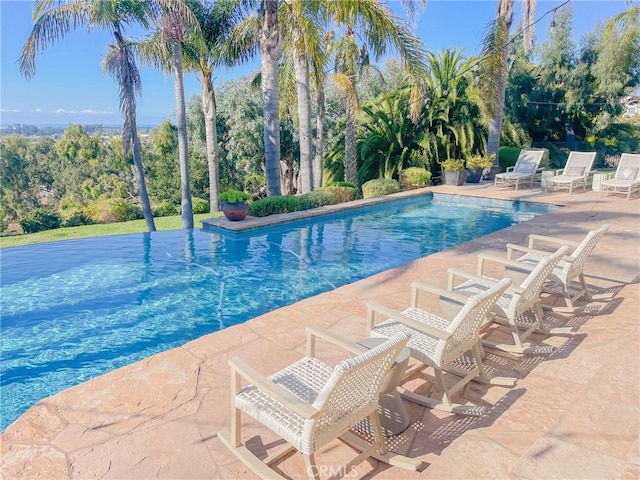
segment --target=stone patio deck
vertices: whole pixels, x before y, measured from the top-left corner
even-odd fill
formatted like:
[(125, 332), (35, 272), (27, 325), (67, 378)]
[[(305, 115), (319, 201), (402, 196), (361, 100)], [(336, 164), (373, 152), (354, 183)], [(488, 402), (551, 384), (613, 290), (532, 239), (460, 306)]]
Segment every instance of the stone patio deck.
[[(578, 303), (585, 311), (574, 315), (549, 314), (549, 322), (573, 326), (572, 335), (546, 337), (538, 335), (533, 339), (559, 348), (551, 355), (507, 358), (488, 352), (487, 363), (494, 371), (519, 378), (514, 388), (469, 384), (464, 393), (465, 398), (490, 407), (485, 417), (469, 418), (427, 409), (406, 402), (412, 422), (405, 432), (387, 441), (392, 449), (427, 462), (423, 472), (408, 472), (368, 459), (347, 478), (399, 479), (404, 478), (519, 479), (640, 478), (640, 200), (613, 196), (600, 199), (598, 192), (544, 193), (538, 188), (515, 190), (481, 184), (458, 187), (434, 187), (437, 192), (549, 202), (564, 205), (562, 209), (278, 310), (112, 372), (42, 400), (24, 414), (0, 436), (0, 474), (6, 479), (144, 479), (255, 478), (222, 444), (215, 434), (230, 423), (228, 358), (237, 355), (267, 374), (304, 354), (305, 325), (313, 324), (328, 328), (355, 340), (365, 334), (366, 301), (371, 300), (399, 310), (409, 305), (410, 283), (416, 279), (445, 287), (447, 267), (455, 266), (473, 272), (477, 252), (503, 253), (506, 242), (524, 243), (529, 232), (580, 240), (587, 231), (609, 222), (612, 226), (591, 256), (585, 272), (593, 294), (613, 294), (607, 302)], [(248, 418), (243, 416), (243, 438), (255, 453), (277, 444), (277, 437)], [(318, 454), (319, 463), (339, 465), (355, 453), (340, 442), (332, 442)], [(294, 479), (306, 477), (301, 457), (294, 455), (279, 466), (283, 474)]]

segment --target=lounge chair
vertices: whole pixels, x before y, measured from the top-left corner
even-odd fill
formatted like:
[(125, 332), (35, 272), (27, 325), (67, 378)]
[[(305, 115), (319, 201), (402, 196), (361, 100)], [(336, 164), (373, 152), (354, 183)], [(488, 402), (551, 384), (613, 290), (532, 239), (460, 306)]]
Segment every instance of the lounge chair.
[[(370, 337), (389, 338), (399, 332), (408, 331), (412, 334), (407, 346), (417, 363), (407, 369), (405, 379), (428, 367), (434, 368), (437, 386), (442, 394), (442, 399), (430, 397), (413, 392), (401, 387), (397, 389), (403, 397), (427, 407), (470, 416), (482, 416), (487, 410), (482, 406), (457, 404), (452, 401), (452, 396), (474, 379), (494, 385), (512, 386), (516, 383), (514, 378), (495, 377), (491, 378), (486, 376), (482, 362), (478, 330), (498, 299), (511, 284), (511, 280), (505, 278), (484, 292), (468, 297), (418, 282), (412, 283), (412, 307), (399, 313), (374, 303), (368, 303), (368, 317), (367, 326)], [(418, 308), (418, 295), (421, 291), (439, 295), (443, 317)], [(447, 386), (444, 377), (445, 372), (451, 373), (460, 378), (453, 386)], [(384, 320), (376, 324), (376, 314), (382, 315)], [(467, 352), (471, 352), (472, 360), (467, 357)]]
[[(481, 293), (495, 285), (500, 280), (485, 275), (485, 265), (490, 262), (498, 264), (504, 267), (504, 276), (511, 279), (513, 283), (502, 295), (493, 307), (493, 320), (509, 326), (514, 344), (497, 343), (482, 338), (483, 345), (514, 353), (537, 354), (551, 353), (553, 347), (533, 346), (524, 347), (523, 341), (533, 332), (549, 334), (571, 333), (571, 329), (562, 328), (550, 329), (545, 328), (543, 321), (544, 316), (540, 301), (540, 295), (547, 279), (557, 264), (569, 250), (569, 246), (563, 246), (549, 256), (543, 256), (537, 264), (531, 265), (513, 261), (505, 258), (482, 254), (478, 256), (477, 276), (454, 268), (448, 269), (449, 277), (448, 290), (468, 296)], [(463, 283), (455, 284), (458, 278), (466, 279)]]
[[(549, 293), (564, 296), (566, 307), (557, 308), (556, 311), (575, 311), (574, 302), (578, 299), (584, 297), (587, 301), (591, 300), (584, 277), (584, 268), (590, 254), (600, 240), (610, 228), (610, 224), (605, 224), (599, 228), (589, 232), (581, 242), (575, 242), (559, 238), (539, 235), (535, 234), (529, 235), (528, 247), (512, 244), (507, 244), (507, 257), (521, 263), (537, 264), (543, 257), (549, 255), (548, 251), (542, 250), (544, 244), (565, 245), (573, 249), (572, 253), (560, 260), (549, 276), (544, 291)], [(578, 278), (581, 287), (576, 288), (572, 282)]]
[[(307, 327), (307, 356), (267, 378), (236, 357), (229, 359), (232, 375), (232, 402), (231, 429), (220, 430), (218, 437), (244, 464), (262, 478), (283, 478), (269, 466), (281, 460), (294, 448), (303, 454), (306, 471), (309, 478), (317, 479), (320, 470), (315, 462), (315, 452), (324, 445), (346, 433), (359, 422), (368, 417), (375, 437), (373, 445), (366, 442), (351, 439), (350, 444), (357, 443), (364, 451), (354, 460), (342, 468), (332, 467), (335, 472), (349, 473), (352, 467), (370, 456), (383, 461), (414, 470), (423, 463), (386, 452), (378, 414), (378, 398), (382, 381), (411, 334), (400, 332), (375, 348), (367, 349), (320, 328)], [(261, 460), (241, 443), (241, 412), (256, 419), (288, 442), (284, 447)], [(323, 340), (341, 347), (354, 356), (341, 361), (333, 368), (315, 356), (316, 340)], [(241, 388), (243, 378), (253, 384)]]
[(622, 153), (617, 169), (613, 178), (603, 181), (601, 185), (601, 197), (606, 193), (617, 193), (626, 194), (628, 201), (633, 192), (640, 190), (640, 154)]
[(596, 152), (581, 152), (571, 151), (564, 168), (556, 171), (556, 176), (547, 177), (545, 185), (545, 193), (549, 189), (557, 190), (567, 187), (571, 195), (573, 188), (581, 185), (585, 191), (589, 175), (595, 173), (592, 168), (596, 156)]
[(544, 154), (544, 150), (521, 150), (515, 165), (512, 167), (507, 167), (507, 172), (496, 174), (494, 178), (494, 186), (501, 184), (507, 186), (515, 186), (516, 191), (520, 184), (528, 182), (532, 186), (541, 161)]

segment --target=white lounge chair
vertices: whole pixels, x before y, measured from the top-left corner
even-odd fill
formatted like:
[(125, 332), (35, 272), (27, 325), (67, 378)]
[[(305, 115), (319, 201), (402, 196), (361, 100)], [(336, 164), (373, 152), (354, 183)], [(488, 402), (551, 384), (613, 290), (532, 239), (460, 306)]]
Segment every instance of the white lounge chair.
[[(610, 224), (605, 224), (599, 228), (589, 232), (581, 242), (575, 242), (564, 239), (534, 234), (530, 235), (528, 247), (512, 244), (507, 244), (507, 257), (518, 262), (536, 264), (545, 256), (549, 255), (548, 251), (542, 250), (545, 243), (557, 246), (566, 245), (573, 249), (572, 253), (560, 260), (549, 277), (544, 290), (549, 293), (563, 296), (566, 303), (566, 308), (557, 308), (558, 311), (573, 311), (575, 308), (573, 303), (578, 299), (583, 297), (587, 300), (591, 300), (584, 277), (584, 268), (590, 254), (600, 240), (610, 228)], [(578, 278), (581, 287), (576, 289), (572, 282)]]
[(589, 175), (595, 173), (592, 168), (596, 156), (596, 152), (579, 152), (571, 151), (564, 168), (556, 171), (556, 176), (547, 177), (545, 185), (545, 193), (549, 189), (557, 190), (568, 187), (569, 193), (572, 193), (573, 188), (581, 185), (585, 191)]
[[(332, 467), (335, 472), (349, 473), (353, 466), (372, 456), (379, 460), (413, 470), (421, 466), (422, 462), (386, 452), (378, 412), (378, 401), (381, 384), (390, 368), (409, 338), (410, 332), (400, 332), (375, 348), (367, 349), (320, 328), (307, 327), (307, 356), (267, 378), (236, 357), (229, 359), (232, 376), (232, 401), (231, 428), (218, 431), (218, 438), (239, 458), (262, 479), (283, 478), (269, 466), (281, 460), (294, 448), (303, 454), (307, 476), (311, 479), (318, 479), (320, 470), (316, 464), (315, 453), (319, 448), (347, 433), (357, 423), (369, 417), (375, 438), (373, 446), (351, 433), (349, 445), (357, 445), (364, 452), (344, 467)], [(241, 443), (241, 415), (242, 411), (260, 422), (289, 442), (284, 447), (262, 460)], [(341, 361), (333, 368), (315, 356), (316, 340), (324, 340), (342, 348), (354, 356)], [(241, 388), (243, 378), (253, 384)]]
[(619, 163), (613, 178), (603, 181), (601, 185), (601, 197), (606, 193), (619, 193), (627, 195), (627, 200), (629, 200), (632, 193), (640, 190), (640, 154), (622, 153)]
[(541, 161), (544, 154), (544, 150), (521, 150), (515, 165), (512, 167), (507, 167), (507, 172), (496, 174), (494, 178), (494, 186), (501, 184), (507, 186), (515, 186), (516, 191), (519, 185), (528, 182), (532, 186)]
[[(571, 333), (571, 328), (546, 329), (543, 323), (544, 316), (540, 301), (540, 295), (548, 277), (561, 259), (569, 251), (569, 246), (563, 246), (547, 257), (543, 256), (537, 264), (533, 265), (484, 254), (478, 256), (477, 276), (454, 268), (448, 269), (449, 277), (448, 290), (468, 296), (483, 292), (498, 283), (498, 279), (485, 275), (485, 265), (490, 262), (504, 266), (504, 276), (511, 279), (513, 283), (503, 294), (493, 307), (494, 321), (508, 325), (513, 339), (513, 344), (497, 343), (482, 338), (483, 345), (514, 353), (537, 354), (551, 353), (554, 348), (536, 345), (524, 347), (524, 340), (532, 333), (558, 334)], [(467, 280), (456, 285), (457, 277)]]
[[(442, 394), (442, 399), (421, 395), (399, 386), (398, 390), (403, 397), (427, 407), (470, 416), (481, 416), (486, 412), (486, 408), (482, 406), (457, 404), (452, 401), (452, 396), (474, 379), (494, 385), (511, 386), (515, 384), (515, 378), (489, 377), (485, 375), (481, 357), (478, 333), (480, 327), (498, 299), (511, 284), (510, 280), (506, 278), (484, 292), (468, 297), (418, 282), (412, 283), (412, 307), (399, 313), (374, 303), (368, 303), (368, 330), (371, 337), (389, 338), (399, 332), (408, 331), (412, 334), (407, 345), (410, 349), (411, 355), (418, 363), (408, 369), (405, 379), (429, 366), (434, 369), (437, 386)], [(418, 295), (422, 291), (439, 295), (443, 317), (418, 308)], [(444, 371), (459, 377), (454, 386), (447, 386), (444, 377)], [(383, 321), (376, 323), (376, 313), (384, 317)], [(465, 357), (471, 351), (472, 359)]]

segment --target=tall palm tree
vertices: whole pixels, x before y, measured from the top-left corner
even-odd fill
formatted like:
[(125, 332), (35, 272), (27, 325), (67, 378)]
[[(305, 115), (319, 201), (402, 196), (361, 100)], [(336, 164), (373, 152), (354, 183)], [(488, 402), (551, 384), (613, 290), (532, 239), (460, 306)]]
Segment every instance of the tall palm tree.
[(282, 24), (287, 46), (290, 50), (295, 73), (295, 77), (300, 153), (300, 165), (301, 193), (309, 193), (314, 187), (314, 172), (312, 168), (311, 152), (312, 148), (310, 79), (309, 68), (310, 58), (319, 56), (320, 34), (321, 29), (318, 20), (319, 3), (305, 0), (287, 0), (283, 5), (283, 19)]
[(278, 21), (278, 0), (260, 0), (259, 15), (259, 34), (261, 54), (261, 81), (264, 109), (264, 131), (265, 161), (267, 192), (268, 196), (280, 195), (281, 191), (280, 184), (280, 141), (279, 118), (279, 78), (278, 63), (283, 48)]
[[(411, 80), (410, 106), (412, 118), (417, 118), (421, 108), (419, 100), (422, 94), (427, 70), (426, 61), (426, 52), (418, 36), (406, 26), (383, 3), (369, 0), (355, 0), (348, 2), (328, 2), (324, 5), (327, 15), (338, 24), (345, 27), (344, 33), (332, 46), (333, 57), (335, 61), (335, 79), (345, 96), (346, 104), (345, 159), (345, 180), (359, 187), (356, 148), (356, 116), (358, 108), (358, 99), (355, 87), (359, 70), (369, 65), (369, 50), (375, 60), (385, 54), (391, 48), (395, 49), (404, 63)], [(357, 43), (357, 36), (361, 36), (364, 42), (360, 48)]]
[(136, 124), (136, 95), (140, 94), (141, 87), (140, 76), (131, 49), (131, 43), (124, 40), (123, 31), (124, 25), (137, 24), (147, 28), (153, 18), (157, 17), (162, 8), (169, 8), (181, 15), (188, 15), (188, 9), (182, 0), (114, 0), (110, 1), (94, 0), (63, 1), (47, 0), (36, 0), (33, 16), (34, 26), (22, 49), (19, 59), (20, 72), (27, 78), (31, 78), (35, 75), (36, 67), (35, 60), (38, 52), (62, 39), (71, 31), (83, 26), (89, 29), (98, 28), (111, 33), (114, 37), (115, 43), (110, 45), (103, 68), (114, 77), (119, 86), (120, 108), (124, 117), (123, 136), (123, 146), (125, 157), (132, 150), (141, 203), (148, 231), (155, 231), (155, 226), (147, 193)]
[(185, 229), (192, 229), (194, 225), (189, 170), (188, 145), (186, 123), (186, 109), (184, 95), (184, 88), (182, 58), (182, 43), (185, 38), (185, 21), (173, 12), (165, 12), (161, 20), (161, 33), (169, 41), (171, 48), (171, 58), (174, 77), (174, 89), (176, 101), (176, 118), (178, 138), (178, 148), (181, 184), (181, 226)]
[(217, 111), (215, 93), (213, 82), (213, 72), (217, 66), (231, 66), (247, 59), (252, 55), (257, 44), (247, 32), (238, 38), (233, 35), (233, 29), (242, 20), (244, 13), (244, 0), (187, 0), (198, 23), (200, 29), (190, 32), (184, 51), (185, 67), (198, 72), (200, 77), (202, 104), (205, 122), (205, 134), (209, 179), (210, 212), (218, 211), (219, 177), (219, 157), (216, 125)]

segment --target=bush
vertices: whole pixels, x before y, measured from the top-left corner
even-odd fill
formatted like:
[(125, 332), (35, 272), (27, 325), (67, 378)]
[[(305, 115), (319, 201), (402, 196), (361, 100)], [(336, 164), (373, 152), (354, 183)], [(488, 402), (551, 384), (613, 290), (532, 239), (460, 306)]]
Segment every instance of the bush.
[(245, 192), (237, 190), (228, 190), (223, 192), (218, 195), (218, 199), (222, 202), (237, 203), (237, 202), (246, 201), (250, 199), (251, 195)]
[(168, 201), (162, 201), (153, 207), (152, 214), (157, 217), (172, 216), (180, 214), (180, 205), (175, 204), (174, 202)]
[(249, 214), (253, 216), (260, 217), (282, 213), (288, 213), (300, 210), (300, 202), (298, 197), (291, 195), (285, 196), (274, 196), (261, 199), (251, 203)]
[(441, 163), (442, 170), (445, 171), (459, 171), (464, 169), (465, 165), (464, 160), (460, 159), (447, 159)]
[(55, 212), (42, 208), (38, 208), (20, 215), (20, 224), (25, 234), (26, 233), (33, 233), (41, 231), (59, 228), (63, 223), (59, 214)]
[(362, 185), (363, 198), (368, 198), (386, 195), (389, 194), (396, 193), (400, 191), (400, 185), (396, 180), (380, 178), (381, 179), (374, 179), (367, 182)]
[[(356, 189), (352, 186), (327, 186), (329, 187), (324, 187), (320, 190), (330, 192), (334, 197), (335, 203), (343, 203), (355, 200), (356, 196)], [(345, 181), (340, 183), (346, 183)]]
[(431, 172), (426, 169), (422, 167), (410, 167), (400, 172), (400, 183), (403, 190), (408, 190), (412, 188), (417, 185), (426, 185), (430, 184), (431, 180)]
[(517, 147), (500, 147), (499, 152), (499, 161), (500, 171), (505, 172), (508, 167), (514, 166), (521, 150), (521, 148)]
[(244, 191), (248, 192), (252, 196), (253, 200), (266, 197), (266, 182), (264, 176), (257, 174), (251, 174), (244, 178)]
[(354, 184), (350, 182), (340, 181), (334, 181), (336, 182), (332, 182), (327, 186), (330, 187), (344, 187), (355, 188), (355, 186)]
[(102, 224), (128, 221), (143, 218), (142, 209), (137, 205), (128, 203), (125, 199), (113, 198), (114, 199), (101, 200), (88, 206), (86, 210), (92, 222)]
[(317, 190), (298, 196), (300, 204), (300, 210), (306, 210), (320, 207), (322, 206), (335, 204), (336, 202), (335, 196), (330, 192), (321, 190)]
[(202, 214), (210, 212), (210, 205), (208, 200), (197, 197), (192, 197), (192, 208), (193, 214)]
[(69, 227), (86, 225), (90, 225), (93, 223), (83, 208), (78, 207), (64, 209), (61, 215), (63, 227)]

